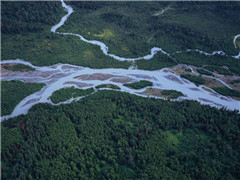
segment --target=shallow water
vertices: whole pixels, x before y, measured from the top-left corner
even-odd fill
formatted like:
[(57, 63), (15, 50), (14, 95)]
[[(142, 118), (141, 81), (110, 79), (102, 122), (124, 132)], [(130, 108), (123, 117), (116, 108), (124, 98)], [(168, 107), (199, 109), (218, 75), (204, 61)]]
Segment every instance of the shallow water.
[[(8, 73), (8, 71), (3, 71), (1, 79), (6, 81), (15, 80), (22, 80), (26, 82), (46, 83), (46, 85), (39, 91), (27, 97), (19, 103), (10, 116), (1, 117), (6, 120), (10, 117), (15, 117), (21, 114), (27, 114), (28, 110), (34, 105), (38, 103), (50, 103), (54, 105), (58, 105), (51, 102), (49, 98), (53, 92), (62, 88), (74, 86), (74, 87), (78, 88), (77, 83), (84, 83), (88, 85), (80, 88), (84, 89), (97, 86), (98, 85), (111, 83), (120, 87), (122, 92), (126, 92), (137, 95), (148, 97), (148, 96), (138, 94), (145, 91), (147, 87), (139, 90), (135, 90), (124, 86), (122, 82), (113, 81), (113, 79), (130, 78), (132, 82), (143, 80), (147, 80), (153, 82), (152, 88), (165, 89), (170, 90), (170, 89), (182, 92), (185, 96), (177, 100), (187, 99), (191, 100), (195, 100), (203, 104), (207, 104), (218, 108), (225, 107), (231, 110), (235, 109), (240, 110), (238, 101), (228, 97), (225, 97), (216, 93), (212, 93), (204, 89), (204, 86), (198, 86), (182, 78), (170, 69), (166, 68), (159, 70), (153, 71), (133, 69), (108, 68), (106, 69), (95, 69), (66, 64), (58, 64), (51, 66), (40, 67), (32, 65), (32, 64), (26, 61), (17, 59), (18, 60), (10, 60), (2, 61), (1, 64), (14, 63), (26, 64), (36, 69), (35, 71), (23, 72)], [(80, 98), (71, 99), (62, 103), (69, 103)], [(84, 74), (86, 78), (75, 78)], [(100, 78), (104, 75), (104, 79)]]

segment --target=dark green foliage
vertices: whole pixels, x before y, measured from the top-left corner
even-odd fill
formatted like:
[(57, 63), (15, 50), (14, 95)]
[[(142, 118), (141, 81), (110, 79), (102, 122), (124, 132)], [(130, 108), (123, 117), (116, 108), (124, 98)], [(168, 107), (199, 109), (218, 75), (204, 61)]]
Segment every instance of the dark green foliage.
[[(208, 106), (203, 106), (196, 102), (192, 101), (173, 102), (140, 97), (115, 91), (100, 91), (88, 97), (67, 105), (53, 106), (46, 104), (39, 104), (33, 107), (27, 115), (8, 120), (2, 123), (2, 147), (9, 147), (2, 149), (2, 179), (8, 179), (63, 179), (163, 179), (239, 179), (239, 164), (240, 154), (239, 150), (240, 132), (239, 125), (240, 117), (237, 111), (227, 111), (223, 109), (219, 110)], [(11, 131), (19, 131), (17, 138), (8, 143)]]
[(94, 93), (94, 89), (92, 88), (84, 89), (80, 89), (76, 88), (73, 86), (70, 88), (63, 88), (58, 90), (54, 92), (53, 93), (50, 97), (51, 101), (54, 103), (56, 103), (63, 102), (72, 98), (72, 97), (74, 98), (87, 95), (92, 93), (93, 91)]
[(205, 68), (211, 71), (217, 72), (217, 73), (225, 75), (233, 75), (229, 70), (225, 69), (222, 67), (210, 65), (206, 66)]
[(164, 90), (160, 93), (163, 95), (169, 96), (167, 97), (171, 99), (176, 99), (181, 96), (185, 96), (180, 92), (175, 90)]
[(238, 79), (233, 81), (232, 80), (231, 84), (240, 83), (240, 79)]
[(120, 89), (117, 85), (111, 84), (103, 84), (96, 86), (97, 89), (106, 88), (116, 89)]
[(31, 61), (35, 65), (39, 66), (43, 66), (55, 64), (60, 63), (66, 63), (88, 67), (95, 68), (128, 68), (132, 63), (125, 61), (117, 61), (103, 54), (99, 47), (94, 45), (89, 44), (82, 41), (77, 37), (57, 35), (50, 32), (50, 26), (48, 32), (35, 33), (23, 34), (19, 34), (14, 36), (10, 35), (2, 35), (2, 59), (16, 59), (18, 58)]
[[(235, 74), (239, 74), (240, 64), (236, 59), (230, 56), (213, 55), (209, 55), (207, 56), (198, 52), (184, 52), (182, 53), (181, 53), (173, 55), (174, 58), (176, 58), (177, 62), (180, 63), (198, 66), (200, 67), (202, 66), (207, 69), (211, 71), (220, 71), (222, 73), (230, 74), (234, 73)], [(224, 66), (225, 66), (229, 68), (229, 70), (226, 70), (221, 67)], [(205, 65), (211, 65), (209, 69), (209, 66), (204, 66)]]
[(123, 85), (127, 87), (129, 87), (135, 89), (141, 89), (148, 86), (152, 86), (154, 84), (152, 82), (145, 80), (141, 80), (139, 81), (134, 83), (124, 84)]
[(38, 32), (44, 30), (45, 27), (53, 24), (60, 20), (60, 15), (63, 15), (64, 13), (60, 2), (49, 2), (45, 1), (45, 2), (41, 1), (31, 2), (23, 2), (13, 1), (9, 2), (3, 1), (1, 4), (2, 8), (1, 15), (1, 31), (2, 33), (11, 34), (34, 32)]
[(19, 146), (23, 141), (23, 136), (21, 132), (20, 128), (16, 127), (15, 128), (11, 127), (6, 127), (2, 126), (1, 129), (2, 127), (1, 132), (2, 130), (1, 137), (3, 139), (7, 139), (7, 141), (6, 142), (1, 144), (1, 151), (7, 151), (7, 148), (10, 146), (17, 146), (15, 145)]
[(76, 7), (82, 11), (86, 11), (86, 12), (90, 11), (94, 11), (102, 7), (103, 5), (104, 7), (104, 3), (103, 2), (99, 2), (83, 1), (79, 2), (81, 1), (70, 1), (72, 2), (68, 2), (72, 5)]
[[(234, 36), (239, 33), (239, 24), (240, 16), (238, 12), (240, 5), (236, 2), (196, 2), (198, 3), (184, 2), (180, 3), (176, 2), (95, 2), (88, 6), (85, 2), (68, 2), (77, 13), (72, 14), (69, 19), (63, 27), (61, 27), (61, 31), (66, 31), (81, 34), (88, 39), (96, 39), (102, 41), (110, 47), (109, 49), (111, 53), (121, 56), (133, 57), (142, 56), (148, 53), (152, 47), (159, 47), (168, 52), (174, 52), (179, 50), (194, 49), (199, 49), (209, 52), (217, 50), (222, 50), (230, 54), (234, 54), (238, 52), (234, 47), (232, 41)], [(105, 29), (109, 29), (113, 32), (113, 36), (109, 38), (105, 36), (96, 36), (96, 34), (101, 34)], [(160, 16), (151, 16), (155, 13), (168, 7), (168, 10)], [(221, 14), (220, 8), (225, 14)], [(94, 7), (84, 9), (83, 7)]]
[(8, 115), (12, 112), (17, 104), (26, 97), (31, 94), (40, 90), (45, 84), (41, 83), (26, 83), (19, 81), (11, 80), (13, 81), (2, 81), (1, 84), (1, 116)]
[[(194, 49), (198, 49), (209, 52), (216, 50), (222, 50), (231, 55), (235, 55), (239, 52), (232, 44), (233, 36), (239, 33), (239, 3), (235, 2), (196, 2), (198, 3), (184, 2), (180, 3), (174, 2), (79, 2), (66, 2), (73, 6), (74, 12), (69, 18), (65, 25), (58, 30), (63, 31), (81, 34), (88, 39), (96, 39), (105, 43), (109, 48), (109, 52), (124, 57), (137, 57), (149, 54), (151, 47), (160, 47), (167, 52), (172, 53), (179, 50)], [(50, 32), (50, 28), (59, 21), (62, 16), (66, 13), (60, 2), (2, 2), (2, 43), (1, 45), (2, 59), (13, 59), (20, 58), (30, 61), (35, 65), (45, 66), (60, 63), (66, 63), (95, 68), (127, 68), (132, 64), (129, 62), (119, 62), (110, 57), (104, 55), (98, 46), (93, 45), (83, 42), (78, 37), (61, 36)], [(173, 66), (179, 63), (192, 64), (198, 66), (209, 64), (219, 66), (227, 66), (232, 73), (239, 74), (240, 65), (236, 60), (230, 56), (211, 56), (199, 55), (199, 53), (191, 52), (175, 54), (173, 59), (159, 52), (152, 60), (141, 60), (136, 63), (139, 69), (145, 69), (154, 70)], [(165, 8), (170, 7), (162, 16), (151, 16), (156, 12)], [(220, 8), (226, 14), (220, 13)]]
[[(29, 61), (33, 64), (39, 66), (53, 65), (59, 63), (66, 63), (88, 67), (95, 68), (127, 68), (132, 64), (129, 62), (119, 62), (110, 57), (104, 55), (98, 46), (89, 44), (82, 41), (77, 37), (57, 35), (49, 31), (52, 26), (60, 21), (61, 17), (66, 14), (60, 2), (2, 2), (2, 30), (3, 32), (1, 38), (2, 42), (1, 47), (1, 59), (5, 60), (10, 59), (23, 59)], [(41, 28), (37, 30), (33, 30), (28, 26), (32, 26), (35, 28)]]
[(148, 60), (140, 60), (136, 61), (136, 66), (137, 64), (138, 69), (151, 70), (156, 70), (161, 69), (167, 67), (171, 67), (178, 64), (176, 62), (173, 58), (168, 57), (167, 55), (163, 54), (160, 52), (158, 52), (152, 59)]
[(205, 80), (202, 78), (198, 76), (195, 76), (187, 74), (182, 74), (181, 77), (187, 79), (197, 85), (197, 86), (201, 85), (205, 83)]
[(11, 66), (7, 65), (3, 65), (3, 68), (8, 70), (15, 71), (31, 71), (36, 70), (30, 66), (22, 64), (15, 64)]
[(188, 68), (184, 70), (187, 72), (192, 72), (192, 70)]
[(197, 69), (198, 73), (203, 74), (203, 75), (214, 76), (212, 73), (203, 69)]
[(240, 91), (230, 89), (226, 87), (217, 87), (212, 89), (214, 90), (220, 94), (224, 95), (225, 96), (231, 96), (240, 97)]

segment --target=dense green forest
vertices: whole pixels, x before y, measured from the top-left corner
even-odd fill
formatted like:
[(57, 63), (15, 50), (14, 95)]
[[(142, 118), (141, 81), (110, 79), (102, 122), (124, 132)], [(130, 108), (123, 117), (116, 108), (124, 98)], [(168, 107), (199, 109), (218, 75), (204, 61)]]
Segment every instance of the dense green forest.
[[(64, 26), (58, 30), (63, 31), (81, 34), (88, 39), (95, 39), (104, 42), (109, 48), (110, 52), (120, 56), (129, 57), (135, 57), (149, 54), (151, 48), (155, 46), (161, 47), (167, 52), (172, 53), (179, 50), (198, 49), (209, 52), (216, 50), (222, 50), (230, 55), (238, 53), (238, 49), (235, 49), (232, 42), (235, 35), (239, 34), (240, 24), (239, 26), (240, 17), (239, 13), (240, 6), (240, 2), (75, 2), (65, 2), (71, 5), (74, 10)], [(66, 63), (84, 66), (94, 68), (128, 68), (132, 63), (124, 61), (117, 61), (110, 57), (103, 54), (98, 46), (86, 43), (75, 37), (59, 35), (50, 32), (51, 27), (60, 21), (61, 17), (66, 14), (60, 2), (25, 2), (3, 2), (1, 14), (2, 44), (1, 49), (2, 55), (2, 59), (13, 59), (20, 58), (31, 62), (35, 65), (43, 66), (59, 63)], [(136, 63), (139, 69), (145, 69), (154, 70), (173, 66), (177, 64), (190, 64), (198, 66), (209, 64), (219, 67), (226, 66), (229, 68), (228, 73), (239, 74), (239, 70), (240, 66), (237, 60), (229, 56), (222, 56), (218, 55), (210, 56), (206, 56), (197, 52), (189, 52), (172, 54), (173, 58), (167, 56), (159, 52), (150, 60), (141, 60)], [(157, 12), (167, 7), (169, 8), (162, 16), (151, 16)]]
[(27, 2), (27, 1), (23, 2), (17, 1), (3, 1), (1, 4), (2, 7), (1, 12), (1, 32), (4, 34), (12, 34), (12, 35), (21, 33), (40, 32), (56, 23), (56, 22), (60, 20), (59, 16), (64, 15), (64, 13), (61, 7), (61, 5), (60, 1), (58, 2), (54, 2), (31, 1)]
[(35, 65), (41, 66), (57, 64), (58, 63), (66, 63), (95, 68), (107, 68), (105, 67), (114, 68), (127, 68), (132, 64), (129, 62), (121, 62), (114, 60), (114, 59), (104, 55), (98, 46), (92, 45), (84, 42), (76, 37), (57, 35), (50, 32), (51, 27), (59, 22), (62, 16), (66, 14), (60, 2), (31, 2), (23, 1), (21, 2), (13, 1), (11, 2), (4, 2), (1, 4), (2, 8), (1, 15), (1, 32), (2, 30), (1, 38), (2, 42), (1, 47), (1, 59), (5, 60), (8, 59), (23, 59), (31, 62)]
[[(222, 73), (225, 75), (230, 75), (235, 74), (239, 75), (240, 73), (239, 71), (240, 67), (240, 63), (235, 59), (231, 57), (227, 56), (216, 55), (212, 56), (207, 56), (203, 54), (201, 54), (197, 52), (185, 52), (181, 53), (173, 55), (173, 56), (177, 61), (180, 65), (181, 63), (185, 64), (194, 65), (199, 67), (203, 67), (211, 71), (215, 71), (221, 73)], [(222, 66), (224, 66), (228, 67), (228, 70), (222, 68)], [(208, 66), (203, 66), (205, 65), (209, 65)]]
[(1, 81), (1, 116), (7, 115), (11, 114), (14, 109), (18, 103), (24, 99), (26, 97), (31, 94), (40, 90), (46, 84), (38, 83), (26, 83), (19, 81), (11, 80), (13, 81)]
[[(120, 89), (114, 84), (102, 84), (94, 88), (80, 89), (73, 87), (60, 89), (54, 92), (50, 98), (55, 103), (63, 102), (73, 97), (88, 96), (72, 103), (55, 106), (47, 103), (39, 103), (30, 109), (27, 115), (23, 115), (1, 122), (1, 179), (9, 179), (127, 179), (219, 179), (223, 180), (240, 179), (240, 116), (239, 111), (229, 111), (223, 108), (219, 109), (201, 104), (195, 101), (173, 101), (142, 97), (114, 90), (97, 90), (103, 88)], [(133, 63), (138, 69), (155, 70), (182, 64), (195, 65), (200, 74), (212, 75), (213, 72), (225, 75), (240, 75), (240, 62), (231, 56), (239, 53), (239, 40), (237, 49), (233, 46), (233, 37), (239, 33), (240, 27), (240, 2), (194, 2), (155, 1), (137, 2), (65, 1), (74, 8), (74, 12), (58, 31), (82, 34), (86, 39), (103, 41), (109, 48), (109, 52), (123, 57), (136, 57), (148, 55), (152, 47), (160, 47), (171, 56), (158, 52), (151, 60), (140, 60)], [(78, 37), (61, 35), (50, 32), (51, 27), (59, 22), (62, 17), (67, 13), (61, 5), (61, 1), (2, 1), (1, 6), (1, 60), (21, 58), (38, 66), (45, 66), (61, 63), (66, 63), (93, 68), (129, 68), (133, 62), (118, 61), (108, 56), (104, 55), (99, 47), (82, 41)], [(1, 81), (1, 116), (10, 114), (21, 100), (31, 94), (40, 90), (45, 84), (29, 83), (17, 81)], [(184, 95), (179, 91), (148, 88), (144, 93), (158, 93), (160, 97), (166, 97), (174, 99)], [(137, 90), (154, 84), (149, 81), (141, 81), (123, 85)], [(218, 87), (214, 91), (227, 96), (233, 96), (240, 97), (239, 91)], [(5, 69), (16, 71), (32, 71), (31, 67), (19, 64), (11, 66), (3, 65)], [(180, 76), (187, 79), (198, 85), (204, 84), (205, 80), (200, 76), (193, 76), (184, 74)], [(197, 49), (211, 53), (217, 50), (227, 52), (226, 56), (219, 55), (207, 56), (193, 50)], [(229, 80), (234, 84), (239, 83), (237, 76)], [(167, 9), (161, 16), (152, 16), (164, 9)]]
[(239, 91), (230, 89), (226, 87), (217, 87), (212, 89), (214, 90), (220, 94), (224, 95), (225, 96), (229, 96), (240, 97), (240, 92)]
[[(130, 57), (142, 56), (149, 53), (150, 49), (155, 46), (163, 48), (166, 52), (174, 52), (179, 50), (194, 49), (198, 49), (211, 52), (215, 50), (221, 50), (225, 51), (229, 54), (237, 54), (238, 52), (234, 47), (232, 42), (235, 35), (239, 34), (240, 24), (239, 25), (240, 17), (239, 13), (240, 7), (240, 2), (162, 2), (158, 1), (152, 2), (79, 2), (73, 1), (67, 3), (72, 6), (75, 11), (69, 18), (63, 27), (59, 28), (62, 31), (81, 34), (88, 39), (96, 39), (101, 41), (108, 45), (111, 53)], [(166, 8), (168, 9), (160, 16), (153, 16), (153, 14)]]
[(136, 64), (138, 69), (149, 70), (156, 70), (161, 69), (166, 67), (170, 67), (174, 66), (178, 64), (176, 60), (176, 59), (170, 57), (166, 55), (161, 53), (157, 53), (152, 59), (148, 60), (140, 60), (136, 61)]
[(228, 111), (201, 105), (193, 101), (174, 102), (140, 97), (116, 91), (100, 91), (88, 97), (67, 105), (53, 106), (46, 104), (35, 105), (28, 114), (2, 122), (2, 151), (1, 155), (2, 161), (2, 179), (8, 179), (116, 179), (240, 179), (239, 163), (240, 157), (239, 151), (240, 145), (240, 116), (237, 111)]

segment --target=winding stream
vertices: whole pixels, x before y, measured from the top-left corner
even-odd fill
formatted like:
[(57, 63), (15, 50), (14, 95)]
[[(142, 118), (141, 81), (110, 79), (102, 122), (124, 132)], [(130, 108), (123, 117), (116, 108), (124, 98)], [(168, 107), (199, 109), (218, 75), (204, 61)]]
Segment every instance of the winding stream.
[[(239, 36), (240, 38), (240, 34), (239, 34), (235, 36), (233, 42), (233, 43), (235, 47), (236, 48), (237, 48), (236, 41)], [(240, 53), (240, 52), (239, 51), (239, 53)]]
[[(132, 58), (127, 58), (118, 56), (113, 54), (109, 54), (108, 51), (109, 48), (102, 42), (95, 40), (88, 40), (81, 35), (80, 34), (68, 33), (58, 32), (57, 29), (62, 26), (66, 22), (68, 18), (74, 11), (72, 7), (66, 4), (63, 0), (61, 0), (62, 4), (62, 5), (68, 13), (66, 15), (62, 17), (59, 23), (55, 25), (51, 28), (51, 32), (59, 34), (66, 35), (76, 36), (78, 37), (83, 41), (91, 44), (100, 46), (101, 49), (104, 54), (113, 58), (116, 60), (123, 61), (134, 61), (143, 59), (148, 60), (154, 57), (154, 55), (160, 52), (169, 56), (170, 56), (170, 53), (168, 53), (161, 48), (159, 47), (154, 47), (151, 49), (151, 53), (142, 57)], [(208, 53), (200, 50), (190, 50), (190, 49), (186, 51), (194, 51), (207, 55), (213, 55), (217, 54), (222, 55), (226, 55), (226, 53), (222, 51), (213, 51), (212, 53)], [(240, 34), (238, 35), (236, 35), (233, 42), (234, 42), (234, 46), (237, 38)], [(239, 55), (233, 56), (231, 56), (239, 60), (240, 56), (239, 58), (240, 52)], [(182, 51), (177, 51), (180, 52)]]
[[(153, 47), (151, 50), (151, 54), (141, 57), (135, 58), (127, 58), (121, 57), (108, 53), (108, 47), (103, 43), (99, 41), (85, 39), (84, 37), (78, 34), (57, 32), (56, 30), (63, 25), (69, 16), (74, 12), (71, 6), (66, 5), (63, 0), (61, 0), (62, 6), (69, 12), (63, 17), (59, 23), (51, 28), (51, 32), (59, 34), (78, 36), (83, 41), (100, 46), (100, 47), (104, 54), (110, 56), (119, 61), (133, 61), (133, 65), (128, 69), (113, 68), (99, 69), (95, 69), (84, 67), (67, 64), (58, 64), (50, 66), (40, 67), (32, 65), (31, 63), (20, 59), (12, 60), (5, 60), (0, 63), (3, 64), (24, 64), (35, 68), (35, 71), (21, 72), (14, 72), (3, 69), (1, 73), (1, 80), (5, 81), (16, 80), (20, 80), (26, 82), (45, 83), (46, 85), (39, 91), (30, 95), (21, 101), (15, 108), (11, 115), (1, 116), (1, 121), (10, 118), (15, 117), (21, 114), (27, 114), (30, 108), (37, 103), (49, 103), (53, 105), (66, 104), (84, 97), (72, 98), (62, 103), (54, 104), (49, 98), (53, 92), (62, 88), (75, 86), (74, 87), (84, 89), (103, 84), (113, 84), (119, 86), (121, 92), (126, 92), (140, 96), (160, 98), (161, 97), (149, 96), (141, 94), (149, 87), (138, 90), (131, 89), (122, 85), (125, 83), (135, 82), (141, 80), (147, 80), (153, 82), (152, 88), (160, 89), (175, 90), (182, 92), (185, 95), (176, 100), (185, 100), (183, 99), (195, 100), (203, 104), (207, 104), (218, 108), (225, 107), (230, 110), (240, 110), (239, 101), (232, 99), (233, 98), (223, 96), (204, 86), (197, 86), (189, 81), (180, 77), (180, 76), (167, 67), (160, 70), (151, 71), (145, 70), (139, 70), (135, 68), (134, 63), (135, 60), (146, 59), (151, 59), (159, 51), (169, 56), (171, 55), (158, 47)], [(207, 55), (215, 55), (213, 54), (227, 55), (222, 51), (215, 51), (211, 54), (198, 50), (194, 50)], [(216, 77), (215, 79), (229, 87), (226, 83)], [(181, 53), (179, 51), (175, 53)]]
[(163, 14), (163, 13), (169, 9), (169, 7), (168, 7), (164, 9), (160, 12), (152, 15), (155, 16), (159, 16)]

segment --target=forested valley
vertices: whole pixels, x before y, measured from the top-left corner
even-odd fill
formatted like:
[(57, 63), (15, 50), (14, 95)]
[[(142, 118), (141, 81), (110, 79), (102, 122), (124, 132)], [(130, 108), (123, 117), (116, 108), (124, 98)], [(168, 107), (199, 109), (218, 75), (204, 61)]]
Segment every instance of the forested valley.
[[(239, 34), (240, 24), (240, 2), (230, 2), (114, 2), (66, 1), (66, 5), (71, 5), (74, 11), (55, 33), (51, 32), (51, 28), (58, 23), (67, 13), (60, 1), (12, 2), (2, 1), (1, 6), (1, 59), (7, 61), (1, 65), (5, 78), (1, 83), (1, 116), (10, 115), (16, 107), (24, 108), (31, 103), (35, 103), (27, 114), (5, 120), (1, 117), (1, 179), (8, 179), (119, 179), (123, 180), (132, 179), (219, 179), (223, 180), (240, 179), (240, 112), (234, 109), (238, 105), (240, 84), (239, 75), (240, 63), (236, 56), (240, 49), (239, 37), (233, 45), (233, 39)], [(82, 40), (78, 37), (61, 34), (62, 32), (77, 33), (88, 40), (95, 40), (103, 42), (112, 54), (127, 58), (147, 56), (153, 47), (161, 49), (150, 59), (144, 58), (134, 61), (119, 61), (111, 56), (104, 54), (100, 47)], [(191, 94), (202, 93), (198, 101), (184, 100), (188, 96), (178, 90), (184, 85), (188, 88), (185, 92), (190, 90)], [(163, 75), (169, 80), (149, 81), (156, 76), (160, 79), (161, 71), (165, 71)], [(136, 75), (134, 79), (123, 76), (120, 72), (126, 71), (126, 75)], [(86, 73), (84, 78), (76, 79), (74, 73), (82, 76), (81, 71)], [(43, 88), (57, 89), (48, 95)], [(170, 83), (177, 83), (175, 90), (169, 89)], [(6, 62), (16, 59), (23, 62), (14, 64)], [(81, 86), (84, 81), (90, 86), (87, 90)], [(35, 98), (25, 98), (34, 93), (40, 93)], [(230, 109), (213, 107), (224, 107), (223, 99)], [(122, 81), (122, 85), (110, 80), (115, 79)], [(112, 68), (120, 71), (108, 72), (107, 68)], [(154, 70), (154, 74), (141, 70)], [(124, 86), (130, 91), (121, 92)], [(21, 106), (17, 106), (25, 99), (26, 103)], [(199, 104), (207, 101), (209, 105)], [(205, 75), (211, 76), (211, 82)], [(192, 86), (187, 80), (197, 85)], [(69, 99), (74, 100), (67, 105)], [(96, 73), (98, 70), (107, 72)], [(140, 80), (145, 75), (146, 80)], [(211, 101), (212, 96), (217, 98)], [(156, 15), (164, 10), (161, 15)], [(109, 78), (104, 79), (108, 74)]]
[(28, 114), (2, 122), (1, 126), (2, 130), (2, 179), (8, 179), (126, 179), (239, 179), (240, 139), (240, 116), (237, 111), (218, 110), (209, 106), (203, 106), (193, 101), (174, 102), (140, 97), (126, 93), (103, 90), (88, 97), (67, 105), (54, 106), (47, 104), (39, 104), (34, 106)]

